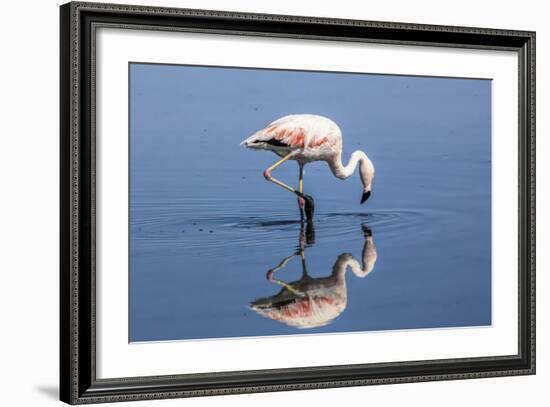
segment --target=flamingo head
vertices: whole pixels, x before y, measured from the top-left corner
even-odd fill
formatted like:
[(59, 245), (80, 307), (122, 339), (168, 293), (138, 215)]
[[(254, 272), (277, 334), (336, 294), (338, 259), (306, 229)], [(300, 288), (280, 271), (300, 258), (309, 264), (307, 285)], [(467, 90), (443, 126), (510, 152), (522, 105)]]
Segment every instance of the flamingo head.
[(365, 153), (361, 151), (354, 152), (358, 158), (359, 162), (359, 172), (362, 184), (363, 184), (363, 191), (360, 203), (362, 204), (367, 201), (371, 195), (373, 179), (374, 179), (375, 171), (374, 166), (372, 162)]

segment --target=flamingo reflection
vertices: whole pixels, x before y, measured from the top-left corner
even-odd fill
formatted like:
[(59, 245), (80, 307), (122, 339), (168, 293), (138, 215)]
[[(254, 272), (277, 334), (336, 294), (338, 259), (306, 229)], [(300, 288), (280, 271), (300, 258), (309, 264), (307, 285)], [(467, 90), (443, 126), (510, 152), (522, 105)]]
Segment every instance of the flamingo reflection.
[[(347, 291), (345, 275), (349, 268), (356, 277), (366, 277), (374, 268), (377, 257), (377, 253), (371, 230), (365, 225), (361, 225), (364, 241), (362, 252), (361, 263), (350, 253), (341, 253), (334, 264), (331, 275), (327, 277), (313, 278), (308, 274), (307, 269), (305, 252), (306, 248), (314, 243), (314, 230), (312, 221), (305, 224), (303, 222), (300, 233), (300, 242), (296, 253), (283, 259), (275, 268), (269, 270), (266, 279), (283, 287), (276, 295), (257, 299), (250, 304), (251, 309), (264, 317), (275, 320), (290, 326), (298, 328), (313, 328), (327, 325), (343, 312), (347, 304)], [(290, 261), (298, 256), (301, 260), (302, 275), (299, 280), (288, 283), (275, 277), (277, 272), (287, 266)]]

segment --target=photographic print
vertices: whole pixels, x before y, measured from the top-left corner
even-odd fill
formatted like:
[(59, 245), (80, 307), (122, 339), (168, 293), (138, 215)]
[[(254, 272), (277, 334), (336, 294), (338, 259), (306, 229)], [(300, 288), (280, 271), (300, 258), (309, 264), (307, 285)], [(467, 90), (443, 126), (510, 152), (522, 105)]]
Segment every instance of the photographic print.
[(534, 31), (303, 16), (74, 2), (60, 6), (60, 387), (60, 400), (73, 404), (113, 402), (511, 376), (536, 374), (535, 200), (536, 58)]
[(129, 259), (129, 342), (184, 340), (491, 326), (491, 79), (479, 78), (458, 78), (141, 63), (129, 63), (129, 148), (130, 152)]

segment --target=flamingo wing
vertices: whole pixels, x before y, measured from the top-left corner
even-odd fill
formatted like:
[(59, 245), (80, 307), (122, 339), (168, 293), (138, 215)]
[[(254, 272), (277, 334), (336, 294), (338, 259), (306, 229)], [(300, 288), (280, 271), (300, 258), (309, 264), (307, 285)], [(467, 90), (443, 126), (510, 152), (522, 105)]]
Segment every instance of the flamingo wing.
[(336, 125), (330, 120), (320, 116), (308, 115), (291, 115), (279, 119), (271, 123), (242, 142), (243, 145), (252, 146), (255, 144), (264, 143), (279, 147), (287, 147), (295, 149), (311, 148), (334, 142), (334, 135), (339, 131)]
[(326, 325), (341, 314), (346, 307), (347, 301), (347, 297), (333, 296), (318, 296), (296, 299), (294, 301), (286, 302), (268, 307), (262, 307), (254, 304), (250, 307), (259, 314), (265, 317), (299, 328), (312, 328)]

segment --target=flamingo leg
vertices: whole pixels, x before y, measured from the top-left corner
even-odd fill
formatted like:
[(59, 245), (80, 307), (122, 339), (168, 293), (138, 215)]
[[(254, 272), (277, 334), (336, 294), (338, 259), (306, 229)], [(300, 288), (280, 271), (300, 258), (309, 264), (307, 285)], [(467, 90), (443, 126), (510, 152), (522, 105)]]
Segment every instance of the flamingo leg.
[(296, 189), (286, 184), (279, 180), (272, 177), (271, 172), (294, 155), (294, 152), (292, 152), (287, 155), (266, 169), (263, 174), (265, 179), (289, 191), (289, 192), (296, 193), (297, 191)]
[[(313, 218), (314, 204), (313, 198), (309, 195), (305, 195), (300, 191), (286, 184), (279, 180), (272, 177), (271, 172), (283, 163), (294, 156), (296, 152), (291, 152), (266, 169), (263, 174), (265, 179), (295, 194), (304, 201), (303, 204), (303, 208), (307, 218), (310, 220)], [(302, 208), (302, 203), (300, 200), (299, 203)], [(302, 180), (299, 184), (303, 184)]]
[(286, 266), (290, 260), (297, 256), (297, 254), (293, 254), (283, 259), (277, 266), (273, 268), (268, 271), (267, 276), (268, 280), (272, 280), (272, 277), (275, 271), (279, 271), (278, 270), (283, 268), (286, 267)]
[(299, 164), (299, 192), (303, 193), (303, 182), (304, 168), (302, 164)]
[(285, 267), (290, 260), (297, 255), (291, 255), (282, 260), (279, 265), (274, 268), (269, 270), (267, 274), (267, 278), (268, 280), (285, 288), (294, 294), (300, 297), (306, 296), (305, 294), (296, 289), (289, 284), (281, 280), (274, 278), (273, 274), (278, 270)]
[[(301, 194), (303, 194), (303, 179), (304, 171), (303, 164), (299, 163), (299, 185), (298, 189)], [(297, 197), (300, 213), (300, 217), (303, 222), (304, 216), (304, 210), (305, 202), (304, 198), (301, 197), (303, 196), (298, 196), (298, 199)]]

